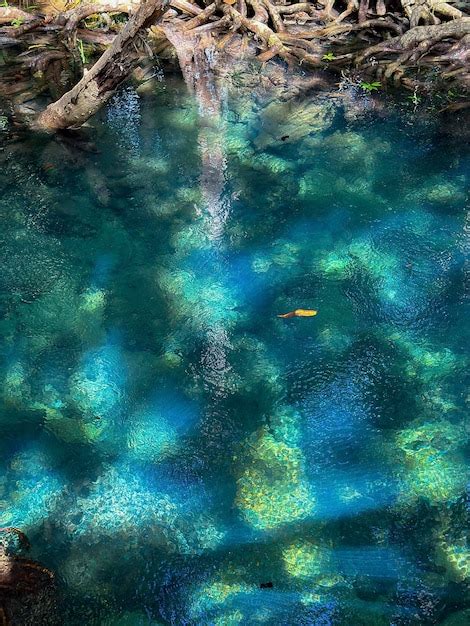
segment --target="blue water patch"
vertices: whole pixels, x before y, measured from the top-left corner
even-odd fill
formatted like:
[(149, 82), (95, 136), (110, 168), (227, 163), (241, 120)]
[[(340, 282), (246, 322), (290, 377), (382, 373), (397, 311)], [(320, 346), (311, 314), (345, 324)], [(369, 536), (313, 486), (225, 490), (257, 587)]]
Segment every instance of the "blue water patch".
[(95, 350), (91, 350), (85, 354), (77, 370), (71, 377), (71, 389), (70, 396), (72, 401), (85, 416), (117, 420), (122, 414), (125, 395), (126, 373), (126, 366), (120, 347), (111, 342)]

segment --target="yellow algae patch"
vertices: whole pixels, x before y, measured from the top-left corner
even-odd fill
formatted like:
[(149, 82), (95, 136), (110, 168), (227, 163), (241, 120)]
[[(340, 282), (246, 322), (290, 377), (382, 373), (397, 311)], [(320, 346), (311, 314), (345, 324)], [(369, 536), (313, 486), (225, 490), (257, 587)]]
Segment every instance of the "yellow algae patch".
[(256, 255), (253, 260), (251, 265), (254, 272), (259, 273), (265, 273), (270, 269), (272, 265), (272, 261), (268, 258), (260, 255)]
[(423, 401), (430, 409), (442, 414), (452, 412), (457, 410), (456, 404), (451, 400), (445, 397), (445, 392), (442, 386), (438, 385), (428, 390), (422, 397)]
[(348, 269), (351, 261), (345, 254), (336, 252), (330, 252), (325, 258), (320, 261), (320, 268), (325, 275), (330, 276), (336, 276), (341, 277), (347, 274)]
[(444, 544), (442, 550), (445, 561), (452, 579), (458, 582), (470, 579), (470, 551), (466, 546), (454, 544)]
[(248, 587), (239, 583), (228, 583), (221, 581), (217, 582), (213, 582), (204, 589), (204, 594), (211, 604), (219, 604), (223, 603), (232, 596), (244, 591), (248, 591)]
[(372, 171), (376, 166), (378, 161), (383, 159), (386, 154), (390, 153), (392, 147), (390, 143), (379, 139), (372, 139), (356, 132), (348, 131), (345, 132), (337, 131), (327, 137), (315, 136), (309, 137), (307, 141), (310, 150), (315, 150), (319, 148), (327, 152), (330, 159), (334, 162), (336, 171), (340, 173), (355, 174), (359, 171)]
[(454, 184), (449, 182), (443, 182), (435, 184), (431, 182), (427, 188), (425, 188), (424, 193), (425, 198), (432, 203), (445, 205), (457, 202), (465, 202), (465, 193), (458, 187)]
[(350, 502), (363, 497), (363, 494), (354, 488), (348, 485), (338, 490), (338, 495), (339, 499), (343, 502)]
[(162, 357), (162, 361), (167, 367), (172, 369), (180, 367), (183, 363), (183, 359), (181, 355), (173, 351), (169, 351), (164, 353)]
[(260, 126), (261, 130), (254, 142), (257, 149), (261, 150), (272, 145), (278, 145), (282, 136), (287, 143), (296, 142), (313, 133), (318, 133), (328, 128), (333, 121), (334, 109), (330, 102), (305, 102), (301, 103), (290, 100), (286, 102), (272, 102), (262, 110), (260, 117)]
[(404, 466), (402, 473), (402, 497), (409, 500), (420, 497), (435, 502), (443, 502), (456, 497), (464, 490), (468, 478), (462, 470), (463, 464), (458, 448), (465, 443), (466, 438), (460, 426), (451, 424), (443, 420), (433, 422), (424, 422), (412, 428), (405, 429), (398, 434), (396, 440), (397, 445), (403, 456)]
[(308, 592), (301, 594), (300, 600), (303, 605), (308, 606), (320, 603), (324, 600), (324, 596), (321, 594), (313, 592)]
[(241, 611), (237, 610), (227, 614), (219, 617), (214, 620), (215, 626), (235, 626), (242, 623), (244, 619), (244, 616)]
[(309, 486), (304, 476), (302, 454), (299, 448), (287, 445), (283, 442), (276, 439), (263, 427), (247, 445), (248, 459), (247, 466), (238, 481), (236, 503), (246, 521), (254, 527), (261, 529), (271, 529), (287, 523), (306, 518), (312, 513), (315, 503)]
[[(224, 605), (239, 594), (247, 594), (253, 590), (247, 584), (234, 581), (220, 580), (214, 580), (197, 588), (193, 595), (193, 599), (191, 605), (191, 612), (194, 619), (198, 618), (214, 608)], [(229, 622), (220, 621), (220, 623), (237, 624), (237, 621)], [(223, 614), (220, 618), (224, 618)]]
[(466, 482), (464, 477), (462, 477), (462, 469), (460, 464), (453, 463), (443, 459), (432, 461), (424, 461), (421, 465), (417, 467), (407, 476), (406, 481), (408, 496), (422, 497), (435, 502), (441, 502), (449, 500), (457, 496), (464, 489)]
[(434, 382), (438, 379), (441, 379), (453, 374), (457, 368), (465, 367), (465, 363), (454, 354), (450, 349), (446, 348), (439, 350), (433, 350), (424, 342), (417, 342), (410, 339), (403, 333), (393, 333), (389, 337), (398, 347), (406, 352), (410, 359), (405, 369), (407, 376), (412, 377), (418, 377), (427, 382)]
[(82, 420), (80, 419), (66, 417), (59, 411), (53, 408), (47, 407), (36, 403), (37, 408), (41, 407), (44, 411), (45, 415), (45, 428), (61, 440), (70, 443), (85, 443), (89, 442), (88, 434), (84, 432)]
[(272, 260), (275, 265), (281, 267), (289, 267), (298, 264), (298, 256), (301, 251), (300, 246), (291, 242), (283, 240), (279, 240), (274, 246), (274, 253), (272, 256)]
[(321, 260), (319, 265), (322, 272), (328, 277), (339, 279), (345, 279), (356, 268), (361, 268), (369, 273), (374, 279), (384, 283), (396, 272), (399, 266), (398, 259), (394, 256), (379, 250), (373, 245), (373, 242), (366, 240), (358, 240), (353, 242), (348, 246), (340, 246)]
[(14, 405), (18, 404), (20, 406), (24, 403), (28, 403), (31, 395), (26, 373), (23, 367), (20, 363), (14, 363), (7, 370), (2, 386), (2, 394), (6, 401), (11, 403)]
[(106, 294), (103, 290), (97, 289), (87, 289), (82, 296), (81, 306), (80, 307), (82, 311), (89, 313), (96, 313), (101, 314), (104, 310), (106, 303)]
[(109, 421), (101, 419), (99, 416), (94, 416), (89, 421), (77, 416), (71, 417), (63, 414), (60, 409), (44, 403), (36, 402), (31, 406), (44, 413), (44, 423), (46, 430), (52, 433), (60, 440), (70, 443), (86, 443), (98, 441), (105, 429), (109, 426)]
[(313, 590), (301, 594), (301, 603), (306, 606), (312, 605), (326, 601), (331, 597), (331, 589), (339, 585), (344, 586), (346, 581), (341, 575), (335, 574), (328, 574), (326, 575), (320, 575), (315, 577), (314, 586)]
[(293, 169), (292, 163), (286, 160), (268, 153), (262, 152), (262, 153), (251, 156), (250, 161), (250, 165), (254, 170), (263, 171), (267, 171), (273, 174), (283, 174)]
[(270, 419), (270, 429), (274, 437), (281, 440), (288, 445), (296, 447), (298, 442), (302, 440), (302, 435), (299, 426), (299, 421), (301, 418), (298, 412), (290, 406), (281, 405), (273, 410)]
[(464, 443), (462, 428), (443, 420), (430, 422), (423, 422), (412, 427), (400, 431), (397, 436), (397, 442), (398, 446), (404, 453), (408, 461), (414, 464), (418, 461), (436, 457), (437, 455), (454, 450)]
[(315, 578), (321, 575), (327, 562), (327, 554), (325, 550), (314, 543), (301, 541), (303, 542), (294, 543), (283, 550), (282, 555), (284, 566), (289, 575), (295, 578), (299, 578), (308, 579)]

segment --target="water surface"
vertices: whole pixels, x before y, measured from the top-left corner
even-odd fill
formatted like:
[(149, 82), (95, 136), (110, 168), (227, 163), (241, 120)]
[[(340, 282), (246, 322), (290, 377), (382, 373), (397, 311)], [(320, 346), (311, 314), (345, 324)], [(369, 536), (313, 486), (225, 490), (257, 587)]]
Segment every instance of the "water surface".
[[(1, 153), (1, 271), (1, 525), (22, 528), (33, 544), (29, 556), (57, 573), (57, 605), (52, 614), (38, 604), (17, 623), (120, 626), (269, 624), (273, 625), (466, 624), (469, 620), (468, 470), (469, 432), (465, 411), (468, 334), (465, 271), (469, 227), (467, 189), (470, 159), (464, 144), (410, 114), (348, 114), (319, 96), (286, 105), (232, 97), (218, 119), (200, 120), (196, 104), (179, 81), (166, 80), (153, 95), (142, 100), (130, 87), (119, 94), (90, 131), (92, 141), (38, 138), (6, 145)], [(277, 315), (300, 307), (319, 310), (315, 318), (279, 319)]]

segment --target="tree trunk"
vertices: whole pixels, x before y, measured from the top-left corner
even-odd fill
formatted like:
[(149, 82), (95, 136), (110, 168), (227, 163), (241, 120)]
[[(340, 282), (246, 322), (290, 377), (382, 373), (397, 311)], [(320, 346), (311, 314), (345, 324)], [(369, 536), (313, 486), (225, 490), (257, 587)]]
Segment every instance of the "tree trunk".
[(135, 66), (137, 57), (135, 43), (144, 30), (161, 18), (168, 7), (168, 0), (143, 0), (138, 9), (121, 32), (116, 37), (112, 45), (74, 87), (55, 102), (49, 105), (36, 119), (34, 125), (36, 129), (49, 131), (81, 126), (106, 103), (118, 87), (126, 78)]

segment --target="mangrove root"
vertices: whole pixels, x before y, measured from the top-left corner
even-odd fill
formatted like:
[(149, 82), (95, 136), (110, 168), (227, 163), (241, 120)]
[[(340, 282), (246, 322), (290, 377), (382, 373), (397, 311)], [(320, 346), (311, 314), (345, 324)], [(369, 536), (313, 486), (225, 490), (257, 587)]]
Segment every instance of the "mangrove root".
[[(21, 71), (30, 75), (43, 72), (48, 77), (53, 77), (69, 63), (71, 77), (89, 64), (83, 53), (83, 42), (97, 51), (107, 50), (73, 88), (43, 112), (36, 121), (36, 127), (50, 130), (78, 126), (83, 123), (103, 105), (135, 66), (139, 58), (170, 55), (173, 59), (175, 47), (178, 58), (190, 61), (194, 46), (202, 47), (202, 55), (210, 56), (230, 48), (230, 54), (256, 53), (262, 64), (277, 56), (291, 66), (328, 69), (339, 74), (354, 68), (364, 78), (374, 75), (384, 81), (392, 80), (412, 89), (426, 81), (426, 68), (431, 76), (437, 70), (449, 87), (455, 84), (469, 89), (470, 9), (460, 2), (457, 8), (452, 0), (324, 0), (318, 3), (304, 0), (290, 3), (286, 0), (150, 0), (142, 1), (96, 0), (92, 3), (81, 4), (61, 14), (30, 13), (14, 7), (0, 7), (0, 46), (15, 46), (15, 41), (29, 49), (17, 58)], [(129, 19), (123, 31), (113, 19), (118, 14), (128, 15)], [(16, 93), (15, 89), (7, 86), (3, 93)], [(54, 73), (47, 68), (54, 64), (57, 69)]]

